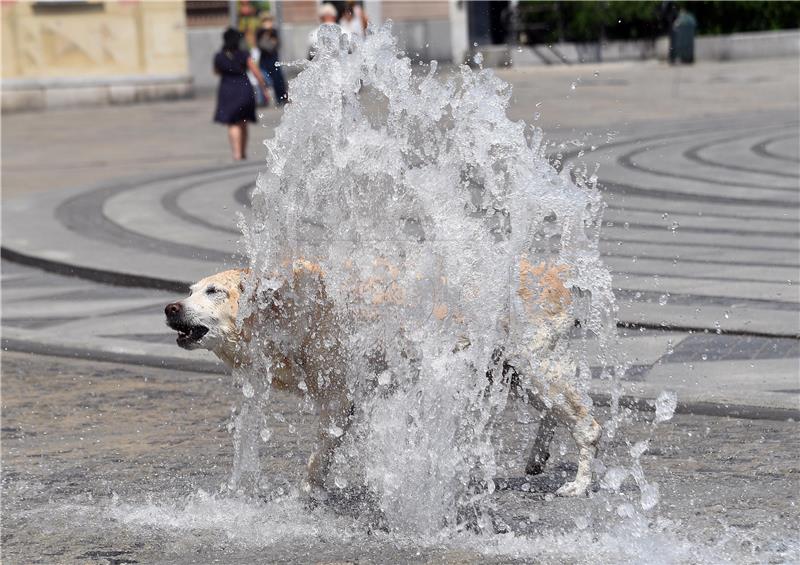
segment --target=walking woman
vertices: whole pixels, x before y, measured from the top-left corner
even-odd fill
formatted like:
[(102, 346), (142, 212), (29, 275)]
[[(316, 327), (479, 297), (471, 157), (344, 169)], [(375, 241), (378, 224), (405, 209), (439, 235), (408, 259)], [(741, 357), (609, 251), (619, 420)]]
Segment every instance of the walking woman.
[(246, 159), (247, 131), (247, 122), (256, 122), (255, 110), (256, 106), (254, 91), (247, 77), (248, 70), (255, 76), (266, 99), (268, 99), (268, 91), (262, 73), (247, 51), (241, 48), (242, 34), (233, 28), (228, 28), (223, 35), (223, 49), (214, 57), (214, 71), (220, 75), (220, 80), (214, 121), (228, 125), (228, 134), (234, 161)]

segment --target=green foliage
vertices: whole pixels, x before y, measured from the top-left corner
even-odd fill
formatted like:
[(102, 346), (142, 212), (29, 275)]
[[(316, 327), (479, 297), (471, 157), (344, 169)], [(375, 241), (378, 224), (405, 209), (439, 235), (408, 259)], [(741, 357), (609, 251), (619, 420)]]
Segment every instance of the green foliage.
[(790, 1), (706, 1), (704, 2), (680, 2), (681, 6), (693, 13), (698, 21), (698, 32), (702, 34), (725, 34), (748, 31), (761, 31), (800, 28), (800, 2)]
[(602, 37), (606, 39), (634, 39), (655, 37), (659, 30), (659, 10), (660, 2), (650, 1), (618, 1), (598, 2), (586, 1), (564, 2), (523, 1), (519, 4), (523, 30), (528, 34), (528, 42), (547, 43), (562, 41), (587, 42), (597, 40)]
[(738, 1), (676, 2), (670, 4), (658, 1), (545, 1), (523, 0), (519, 2), (521, 31), (525, 36), (524, 41), (528, 43), (552, 43), (560, 41), (585, 42), (620, 39), (640, 39), (653, 38), (668, 32), (670, 9), (674, 15), (679, 7), (684, 7), (697, 18), (699, 34), (721, 34), (746, 31), (789, 29), (800, 27), (800, 2), (761, 1), (757, 0)]

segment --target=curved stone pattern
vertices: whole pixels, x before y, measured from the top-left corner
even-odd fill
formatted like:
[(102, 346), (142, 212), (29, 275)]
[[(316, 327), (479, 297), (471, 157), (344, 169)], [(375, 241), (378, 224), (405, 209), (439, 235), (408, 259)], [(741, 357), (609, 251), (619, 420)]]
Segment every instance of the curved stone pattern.
[[(777, 121), (770, 123), (706, 122), (682, 129), (643, 131), (607, 143), (579, 158), (567, 156), (567, 166), (598, 163), (608, 205), (601, 248), (614, 272), (621, 303), (621, 321), (653, 327), (692, 328), (787, 336), (799, 334), (798, 257), (800, 237), (797, 211), (800, 202), (797, 122)], [(133, 276), (184, 284), (218, 270), (243, 263), (238, 247), (237, 214), (246, 213), (259, 164), (250, 163), (73, 191), (42, 195), (6, 203), (3, 213), (5, 225), (4, 251), (35, 262)]]

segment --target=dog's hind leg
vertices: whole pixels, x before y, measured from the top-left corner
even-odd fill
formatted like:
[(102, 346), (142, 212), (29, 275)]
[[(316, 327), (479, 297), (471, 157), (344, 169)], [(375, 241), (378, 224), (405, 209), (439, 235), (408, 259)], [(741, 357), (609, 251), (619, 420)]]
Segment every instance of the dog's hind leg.
[(556, 425), (560, 423), (567, 427), (578, 449), (578, 467), (575, 479), (559, 488), (556, 494), (560, 496), (578, 496), (585, 493), (591, 483), (592, 475), (592, 466), (601, 434), (601, 427), (592, 416), (588, 407), (577, 392), (568, 384), (561, 381), (544, 387), (538, 380), (531, 383), (532, 388), (527, 391), (528, 400), (535, 408), (544, 412), (526, 464), (526, 474), (540, 474), (549, 456), (549, 446), (552, 440)]
[(557, 423), (557, 419), (551, 410), (545, 410), (542, 415), (537, 433), (530, 450), (525, 469), (526, 474), (533, 475), (541, 474), (547, 461), (550, 458), (549, 447), (552, 441)]
[(575, 391), (568, 387), (561, 392), (562, 401), (556, 404), (555, 410), (559, 410), (561, 419), (566, 423), (579, 451), (578, 466), (575, 478), (572, 482), (566, 483), (555, 493), (560, 496), (578, 496), (584, 494), (590, 485), (592, 477), (592, 466), (596, 453), (602, 430), (600, 425), (592, 416)]
[(601, 429), (599, 425), (590, 415), (571, 427), (570, 432), (579, 448), (578, 467), (574, 481), (566, 483), (559, 488), (556, 494), (560, 496), (578, 496), (584, 494), (591, 484), (592, 472), (591, 467), (597, 451), (597, 445), (601, 435)]

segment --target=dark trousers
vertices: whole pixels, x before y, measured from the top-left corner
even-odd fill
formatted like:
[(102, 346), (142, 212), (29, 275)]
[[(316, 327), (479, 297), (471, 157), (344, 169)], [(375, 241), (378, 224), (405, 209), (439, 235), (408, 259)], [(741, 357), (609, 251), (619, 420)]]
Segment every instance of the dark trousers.
[(277, 104), (284, 104), (288, 101), (287, 86), (281, 69), (277, 64), (277, 58), (271, 57), (262, 57), (259, 62), (260, 69), (268, 76), (269, 83), (271, 82), (274, 90)]

